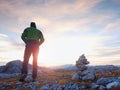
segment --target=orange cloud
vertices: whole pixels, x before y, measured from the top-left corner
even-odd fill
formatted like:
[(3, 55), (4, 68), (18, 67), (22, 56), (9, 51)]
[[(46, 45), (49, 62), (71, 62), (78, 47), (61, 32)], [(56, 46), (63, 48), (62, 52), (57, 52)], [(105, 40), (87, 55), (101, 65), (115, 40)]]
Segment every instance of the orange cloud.
[[(2, 11), (2, 14), (9, 15), (8, 18), (12, 18), (16, 20), (17, 24), (21, 23), (20, 25), (24, 24), (25, 22), (36, 21), (38, 23), (39, 27), (43, 28), (44, 30), (48, 31), (47, 29), (54, 31), (67, 31), (71, 29), (76, 30), (80, 27), (81, 30), (85, 30), (85, 31), (89, 30), (89, 26), (87, 29), (85, 23), (86, 25), (89, 21), (90, 22), (89, 18), (80, 18), (76, 20), (69, 18), (68, 20), (64, 20), (64, 16), (66, 19), (68, 16), (72, 16), (74, 17), (82, 15), (86, 13), (89, 13), (91, 10), (93, 8), (99, 3), (103, 1), (104, 0), (77, 0), (70, 2), (72, 3), (59, 0), (45, 0), (44, 2), (40, 1), (34, 1), (34, 2), (26, 0), (20, 0), (22, 1), (15, 0), (11, 0), (13, 1), (0, 1), (0, 11)], [(20, 26), (14, 26), (14, 22), (7, 20), (6, 23), (9, 23), (7, 27), (9, 27), (9, 30), (12, 31), (17, 32), (17, 33), (21, 31), (22, 28), (18, 27)], [(7, 25), (2, 25), (5, 26)], [(7, 19), (7, 17), (5, 18)], [(31, 4), (28, 4), (29, 3)]]
[[(17, 16), (18, 18), (22, 18), (21, 17), (25, 19), (26, 20), (28, 18), (40, 16), (44, 17), (44, 16), (48, 18), (49, 16), (49, 18), (52, 17), (57, 17), (67, 15), (76, 15), (83, 14), (88, 12), (97, 4), (103, 1), (103, 0), (77, 0), (71, 3), (65, 3), (64, 1), (61, 3), (59, 3), (60, 1), (53, 0), (49, 1), (49, 0), (45, 2), (46, 3), (42, 5), (38, 3), (38, 2), (34, 4), (34, 3), (30, 5), (27, 2), (27, 0), (17, 1), (19, 0), (13, 0), (9, 2), (3, 1), (2, 1), (0, 6), (1, 10), (2, 11), (8, 13), (12, 16)], [(34, 2), (36, 2), (35, 0)]]

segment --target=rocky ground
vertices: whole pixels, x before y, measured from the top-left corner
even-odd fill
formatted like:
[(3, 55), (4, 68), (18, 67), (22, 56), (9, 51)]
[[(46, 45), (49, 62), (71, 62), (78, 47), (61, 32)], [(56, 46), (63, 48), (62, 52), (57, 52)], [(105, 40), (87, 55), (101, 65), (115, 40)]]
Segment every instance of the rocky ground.
[[(25, 80), (25, 82), (22, 82), (22, 83), (18, 81), (20, 77), (20, 73), (22, 64), (21, 61), (17, 60), (14, 61), (8, 62), (6, 65), (2, 66), (0, 66), (0, 90), (120, 90), (120, 67), (111, 65), (99, 66), (88, 66), (87, 70), (86, 71), (93, 72), (94, 74), (94, 79), (91, 79), (90, 76), (92, 75), (89, 75), (89, 77), (84, 77), (84, 80), (80, 78), (76, 79), (78, 80), (73, 80), (72, 78), (78, 70), (72, 66), (72, 69), (70, 64), (69, 68), (67, 64), (67, 68), (65, 68), (65, 67), (61, 69), (59, 68), (51, 68), (39, 67), (38, 70), (38, 77), (36, 82), (32, 82), (31, 73), (31, 67), (33, 66), (29, 66), (29, 72), (28, 76)], [(84, 72), (85, 74), (85, 70)], [(81, 73), (83, 74), (83, 72)], [(79, 78), (79, 75), (78, 76)]]
[[(35, 82), (31, 82), (32, 78), (31, 80), (31, 75), (30, 73), (26, 79), (26, 80), (27, 81), (22, 83), (18, 81), (20, 75), (18, 74), (14, 74), (14, 75), (12, 74), (5, 78), (6, 77), (1, 77), (0, 80), (0, 90), (120, 90), (120, 79), (119, 75), (120, 75), (118, 71), (117, 70), (112, 71), (112, 73), (108, 72), (103, 74), (104, 73), (98, 73), (98, 70), (94, 69), (96, 70), (96, 76), (95, 80), (91, 81), (87, 80), (88, 81), (73, 80), (71, 79), (73, 74), (76, 72), (73, 70), (63, 71), (65, 70), (54, 70), (48, 69), (48, 70), (40, 72), (39, 72), (38, 76), (38, 80)], [(0, 74), (1, 76), (3, 75), (1, 74)]]

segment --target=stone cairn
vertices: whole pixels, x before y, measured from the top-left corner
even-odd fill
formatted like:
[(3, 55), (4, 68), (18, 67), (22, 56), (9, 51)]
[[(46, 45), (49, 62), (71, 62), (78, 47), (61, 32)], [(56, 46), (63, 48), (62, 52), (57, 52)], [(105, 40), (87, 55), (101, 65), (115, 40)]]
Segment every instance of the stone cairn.
[(76, 62), (76, 65), (77, 69), (75, 74), (73, 74), (72, 79), (75, 80), (94, 80), (95, 76), (94, 72), (90, 70), (88, 70), (88, 68), (89, 67), (85, 66), (89, 64), (89, 60), (88, 62), (84, 54), (83, 55), (82, 54)]

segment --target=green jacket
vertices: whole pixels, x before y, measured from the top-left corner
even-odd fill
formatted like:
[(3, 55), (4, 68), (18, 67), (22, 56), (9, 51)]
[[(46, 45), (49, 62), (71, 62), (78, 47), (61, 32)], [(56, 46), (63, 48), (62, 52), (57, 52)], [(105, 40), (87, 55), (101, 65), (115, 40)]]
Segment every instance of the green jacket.
[(44, 42), (44, 38), (42, 32), (39, 30), (33, 27), (29, 27), (25, 29), (21, 36), (22, 39), (25, 43), (29, 40), (33, 40), (38, 41), (40, 45)]

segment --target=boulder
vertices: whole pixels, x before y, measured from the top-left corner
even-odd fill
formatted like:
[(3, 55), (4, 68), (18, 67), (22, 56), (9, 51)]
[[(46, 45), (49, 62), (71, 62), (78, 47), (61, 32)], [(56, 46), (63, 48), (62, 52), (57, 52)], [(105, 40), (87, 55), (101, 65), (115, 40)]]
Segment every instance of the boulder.
[(111, 82), (112, 81), (108, 78), (99, 78), (96, 83), (100, 85), (105, 85)]
[(20, 73), (22, 68), (22, 61), (18, 60), (16, 60), (14, 61), (8, 62), (5, 67), (3, 72), (6, 73)]
[(119, 82), (113, 81), (115, 82), (112, 82), (106, 85), (107, 89), (116, 88), (120, 88), (120, 82)]
[(6, 66), (0, 66), (0, 73), (2, 73), (4, 71), (5, 67)]
[(94, 80), (95, 76), (95, 74), (93, 73), (89, 73), (82, 77), (82, 80), (86, 80), (84, 81), (89, 80)]
[[(14, 74), (15, 73), (21, 73), (21, 69), (22, 69), (23, 62), (19, 60), (16, 60), (8, 62), (5, 66), (0, 66), (0, 73)], [(31, 73), (32, 67), (32, 65), (30, 64), (28, 64), (28, 73)]]

